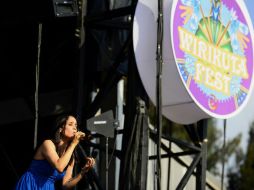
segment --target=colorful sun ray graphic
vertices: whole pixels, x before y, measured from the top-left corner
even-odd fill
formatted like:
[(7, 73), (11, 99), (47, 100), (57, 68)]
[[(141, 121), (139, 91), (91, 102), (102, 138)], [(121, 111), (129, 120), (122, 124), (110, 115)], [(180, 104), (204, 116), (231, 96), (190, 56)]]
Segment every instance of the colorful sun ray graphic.
[[(207, 5), (203, 8), (201, 0), (181, 0), (182, 4), (178, 7), (181, 11), (180, 17), (183, 19), (183, 27), (187, 28), (197, 37), (211, 44), (216, 47), (228, 52), (243, 54), (248, 47), (248, 44), (251, 40), (247, 37), (248, 33), (243, 30), (241, 24), (237, 19), (236, 13), (233, 9), (229, 10), (227, 8), (225, 4), (223, 4), (222, 0), (210, 0), (210, 10), (207, 9)], [(190, 57), (185, 55), (185, 58), (176, 58), (179, 70), (186, 85), (189, 88), (191, 81), (195, 79), (193, 70), (195, 70), (195, 63), (200, 62), (199, 58), (195, 57), (192, 61), (186, 60)], [(217, 103), (220, 101), (227, 101), (230, 97), (222, 95), (217, 96), (214, 94), (218, 93), (211, 90), (207, 90), (202, 86), (201, 90), (208, 96), (208, 105), (211, 110), (217, 110)], [(239, 80), (239, 84), (235, 93), (231, 95), (234, 99), (236, 109), (242, 104), (248, 93), (248, 89), (241, 84), (241, 80)], [(226, 11), (231, 13), (231, 18), (226, 21), (222, 19), (222, 15), (221, 17), (223, 7)], [(225, 76), (232, 77), (233, 73), (226, 71), (222, 71)], [(211, 81), (216, 80), (214, 77), (211, 77)], [(238, 43), (236, 45), (236, 39)], [(216, 69), (213, 65), (213, 69)]]

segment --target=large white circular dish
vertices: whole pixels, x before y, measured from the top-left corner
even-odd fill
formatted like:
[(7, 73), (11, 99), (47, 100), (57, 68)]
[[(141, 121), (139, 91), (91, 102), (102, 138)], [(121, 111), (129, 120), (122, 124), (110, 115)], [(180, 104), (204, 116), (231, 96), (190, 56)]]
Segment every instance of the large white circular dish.
[[(239, 0), (235, 1), (227, 0), (214, 1), (206, 0), (165, 0), (163, 3), (163, 57), (162, 78), (162, 112), (165, 117), (177, 123), (186, 124), (193, 123), (201, 119), (212, 117), (226, 119), (239, 113), (247, 103), (253, 88), (253, 43), (253, 27), (246, 8), (243, 2)], [(158, 4), (157, 0), (139, 0), (135, 12), (133, 27), (133, 44), (138, 71), (146, 91), (152, 101), (156, 106), (156, 73), (157, 63), (156, 59)], [(206, 40), (203, 34), (207, 29)], [(231, 61), (225, 62), (226, 57), (231, 59)], [(218, 59), (221, 54), (223, 58)], [(233, 64), (233, 60), (238, 60)], [(210, 42), (208, 39), (210, 34)]]
[[(165, 0), (163, 6), (164, 20), (163, 31), (164, 35), (163, 42), (163, 57), (162, 80), (162, 112), (165, 117), (177, 123), (186, 124), (193, 123), (201, 119), (211, 117), (201, 110), (192, 99), (185, 88), (178, 73), (173, 54), (170, 36), (170, 20), (172, 0)], [(138, 71), (145, 89), (152, 102), (156, 105), (156, 67), (157, 28), (158, 7), (157, 0), (140, 0), (137, 5), (134, 18), (133, 29), (133, 44)]]

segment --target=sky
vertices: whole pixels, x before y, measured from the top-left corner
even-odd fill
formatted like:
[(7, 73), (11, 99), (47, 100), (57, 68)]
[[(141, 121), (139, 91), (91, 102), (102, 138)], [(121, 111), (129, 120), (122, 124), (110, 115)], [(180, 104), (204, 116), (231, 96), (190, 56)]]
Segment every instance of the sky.
[[(231, 139), (235, 137), (237, 135), (241, 133), (242, 134), (242, 138), (241, 145), (245, 152), (247, 148), (249, 135), (248, 136), (249, 128), (250, 124), (254, 121), (254, 92), (252, 92), (252, 93), (247, 103), (247, 104), (240, 113), (233, 117), (229, 119), (227, 119), (226, 132), (226, 140)], [(254, 13), (253, 9), (254, 5), (254, 0), (244, 0), (245, 4), (247, 8), (252, 21), (252, 24), (254, 24)], [(218, 120), (218, 126), (223, 132), (223, 120)]]

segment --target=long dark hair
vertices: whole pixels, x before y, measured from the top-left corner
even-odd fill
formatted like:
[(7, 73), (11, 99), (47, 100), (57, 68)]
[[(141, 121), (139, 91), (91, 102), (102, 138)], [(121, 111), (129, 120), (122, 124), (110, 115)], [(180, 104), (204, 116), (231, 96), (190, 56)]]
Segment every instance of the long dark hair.
[(53, 128), (51, 135), (51, 140), (56, 144), (58, 144), (60, 142), (62, 134), (61, 135), (60, 129), (64, 127), (65, 126), (67, 121), (70, 116), (74, 117), (75, 118), (73, 115), (69, 114), (64, 114), (66, 115), (61, 115), (56, 118), (54, 127)]
[[(58, 146), (57, 146), (59, 143), (61, 139), (62, 135), (60, 131), (62, 127), (63, 129), (66, 124), (69, 117), (72, 117), (77, 118), (74, 115), (70, 114), (63, 114), (65, 115), (61, 115), (56, 118), (55, 123), (53, 129), (51, 133), (51, 137), (50, 138), (56, 146), (56, 150), (58, 153)], [(71, 161), (72, 161), (73, 158), (77, 158), (76, 148), (73, 153)]]

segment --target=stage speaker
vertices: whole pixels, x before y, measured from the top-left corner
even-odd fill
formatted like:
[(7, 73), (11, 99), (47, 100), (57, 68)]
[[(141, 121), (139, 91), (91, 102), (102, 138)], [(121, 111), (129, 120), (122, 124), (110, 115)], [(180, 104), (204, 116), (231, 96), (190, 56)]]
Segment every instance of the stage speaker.
[[(243, 1), (239, 1), (223, 0), (219, 1), (201, 0), (197, 1), (187, 0), (165, 0), (163, 3), (163, 43), (162, 90), (162, 112), (165, 117), (177, 123), (186, 124), (190, 124), (202, 119), (214, 117), (224, 119), (234, 116), (242, 110), (250, 98), (253, 86), (253, 27), (247, 10)], [(136, 7), (133, 26), (133, 44), (138, 71), (144, 86), (152, 102), (156, 104), (156, 73), (157, 63), (156, 59), (157, 41), (158, 0), (139, 0)]]
[(115, 120), (113, 116), (113, 111), (111, 110), (109, 110), (99, 115), (88, 119), (87, 122), (87, 129), (93, 132), (97, 133), (106, 137), (114, 138), (115, 130), (118, 125), (118, 121)]
[(54, 12), (55, 16), (58, 17), (68, 17), (77, 16), (78, 14), (78, 3), (77, 1), (79, 0), (53, 0)]

